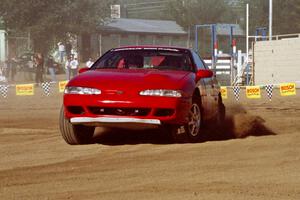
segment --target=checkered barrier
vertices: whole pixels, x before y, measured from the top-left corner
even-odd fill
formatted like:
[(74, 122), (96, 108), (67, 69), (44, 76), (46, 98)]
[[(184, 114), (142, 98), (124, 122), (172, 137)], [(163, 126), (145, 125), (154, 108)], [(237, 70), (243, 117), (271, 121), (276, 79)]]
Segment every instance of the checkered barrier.
[(51, 82), (45, 82), (41, 84), (41, 86), (43, 90), (45, 95), (48, 96), (50, 95), (51, 89)]
[[(268, 98), (271, 102), (273, 95), (275, 87), (280, 89), (280, 96), (289, 96), (296, 95), (296, 83), (300, 84), (300, 81), (296, 81), (292, 83), (269, 84), (254, 86), (221, 86), (221, 94), (223, 99), (227, 99), (230, 91), (237, 102), (240, 100), (241, 93), (241, 89), (245, 89), (246, 97), (250, 99), (257, 99), (261, 98), (261, 90), (265, 90), (266, 94), (266, 98)], [(20, 84), (14, 85), (8, 84), (4, 84), (0, 82), (0, 98), (7, 98), (10, 90), (15, 89), (15, 94), (18, 96), (26, 96), (35, 94), (35, 88), (38, 87), (42, 88), (44, 96), (50, 96), (56, 90), (55, 86), (59, 89), (57, 91), (61, 93), (63, 92), (68, 81), (60, 81), (58, 82), (44, 82), (40, 84), (36, 84), (32, 83), (28, 84)]]
[(58, 85), (58, 92), (63, 92), (66, 85), (68, 81), (61, 81), (59, 82), (44, 82), (40, 84), (33, 83), (25, 84), (18, 84), (14, 85), (8, 84), (1, 84), (0, 82), (0, 98), (7, 98), (9, 93), (9, 90), (15, 89), (15, 94), (18, 96), (26, 96), (35, 95), (35, 89), (36, 87), (40, 87), (42, 89), (43, 93), (45, 96), (49, 96), (53, 93), (54, 89), (54, 87), (57, 87)]
[(240, 86), (234, 86), (233, 89), (234, 96), (237, 102), (238, 100), (239, 102), (240, 96), (240, 90), (241, 90)]
[(4, 98), (6, 98), (7, 97), (9, 85), (0, 85), (0, 95)]
[(274, 85), (266, 85), (265, 88), (267, 95), (269, 99), (270, 100), (271, 100), (273, 95), (273, 91)]
[(282, 96), (291, 96), (296, 95), (296, 83), (300, 83), (300, 81), (296, 81), (298, 82), (290, 83), (270, 84), (254, 86), (225, 86), (221, 87), (221, 94), (224, 100), (228, 98), (228, 90), (232, 90), (233, 95), (236, 101), (240, 101), (241, 89), (245, 89), (246, 97), (250, 99), (258, 99), (262, 98), (261, 94), (264, 89), (266, 93), (266, 97), (271, 101), (273, 96), (275, 86), (279, 88), (280, 94)]

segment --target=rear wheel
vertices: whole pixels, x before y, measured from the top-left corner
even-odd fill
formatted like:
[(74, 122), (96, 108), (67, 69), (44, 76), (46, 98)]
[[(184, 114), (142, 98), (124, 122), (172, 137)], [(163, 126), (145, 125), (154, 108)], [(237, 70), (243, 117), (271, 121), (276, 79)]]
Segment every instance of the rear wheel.
[(70, 123), (68, 119), (66, 119), (64, 115), (64, 110), (62, 106), (60, 113), (60, 117), (59, 122), (60, 120), (59, 126), (60, 124), (60, 129), (62, 136), (67, 143), (73, 145), (84, 144), (88, 144), (92, 142), (92, 138), (94, 134), (95, 127), (92, 127), (80, 125), (74, 125)]
[(201, 130), (203, 121), (202, 119), (201, 98), (197, 96), (194, 96), (193, 99), (191, 109), (190, 109), (188, 118), (189, 118), (188, 122), (182, 126), (173, 126), (171, 129), (171, 136), (174, 142), (177, 143), (192, 142), (196, 142), (200, 141), (202, 135), (202, 131)]

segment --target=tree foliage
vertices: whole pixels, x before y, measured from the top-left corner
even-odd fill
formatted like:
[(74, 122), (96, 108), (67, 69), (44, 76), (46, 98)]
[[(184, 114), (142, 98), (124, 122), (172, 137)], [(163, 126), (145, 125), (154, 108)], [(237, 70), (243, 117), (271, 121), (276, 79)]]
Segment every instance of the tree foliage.
[(184, 27), (188, 27), (192, 25), (199, 24), (225, 23), (232, 23), (236, 17), (235, 13), (231, 9), (229, 5), (227, 4), (225, 0), (186, 0), (184, 1), (180, 0), (173, 1), (170, 5), (170, 13), (176, 21)]
[[(298, 20), (300, 16), (300, 0), (273, 0), (273, 35), (283, 34), (298, 33), (300, 32), (300, 24)], [(250, 34), (254, 34), (256, 27), (267, 27), (268, 29), (269, 23), (269, 0), (245, 0), (240, 4), (246, 5), (244, 4), (249, 3), (250, 12), (249, 14)]]
[[(196, 24), (225, 23), (240, 23), (241, 27), (245, 27), (245, 11), (246, 3), (249, 3), (250, 11), (250, 34), (255, 34), (255, 27), (268, 27), (269, 23), (269, 0), (197, 0), (178, 0), (176, 1), (171, 1), (170, 6), (170, 12), (174, 19), (183, 26), (186, 27)], [(300, 0), (273, 0), (273, 34), (281, 34), (300, 33), (300, 23), (297, 21), (300, 17)], [(235, 7), (230, 6), (230, 2), (235, 2)]]
[[(226, 0), (184, 0), (177, 0), (175, 1), (171, 1), (170, 8), (170, 14), (174, 20), (175, 20), (188, 31), (190, 32), (191, 39), (194, 38), (194, 25), (213, 24), (222, 23), (226, 23), (231, 24), (236, 22), (237, 17), (237, 13), (233, 11), (232, 7), (228, 3)], [(200, 44), (199, 49), (201, 55), (206, 56), (210, 55), (211, 51), (211, 33), (209, 28), (199, 29), (198, 35), (199, 33), (198, 43)], [(226, 41), (226, 38), (219, 38), (220, 49), (224, 50), (228, 50), (228, 41)], [(193, 43), (189, 45), (195, 45)], [(230, 30), (228, 28), (228, 33)]]
[(7, 29), (16, 30), (20, 32), (30, 31), (34, 44), (35, 49), (42, 51), (46, 51), (50, 44), (59, 39), (60, 40), (64, 39), (68, 33), (73, 33), (77, 34), (83, 32), (90, 32), (95, 31), (96, 27), (109, 13), (109, 6), (113, 0), (46, 0), (28, 0), (24, 1), (14, 0), (1, 0), (0, 7), (0, 15), (3, 19)]
[[(160, 8), (166, 5), (166, 9), (148, 12), (139, 12), (135, 15), (139, 18), (148, 18), (150, 14), (152, 19), (170, 19), (175, 20), (186, 29), (196, 24), (225, 23), (240, 23), (244, 27), (245, 20), (238, 20), (245, 18), (245, 4), (249, 2), (250, 8), (250, 34), (254, 34), (256, 27), (268, 27), (269, 0), (171, 0), (166, 3), (167, 0), (160, 3), (152, 4), (159, 1), (141, 0), (59, 0), (28, 0), (24, 1), (16, 0), (1, 0), (0, 7), (0, 16), (3, 20), (6, 28), (9, 30), (14, 30), (20, 32), (30, 32), (34, 42), (34, 46), (36, 50), (46, 51), (45, 47), (49, 47), (57, 40), (62, 40), (66, 37), (67, 33), (79, 34), (83, 32), (91, 33), (95, 31), (97, 24), (101, 23), (105, 17), (109, 15), (109, 6), (116, 2), (122, 2), (126, 4), (139, 3), (139, 6), (133, 8), (138, 8), (149, 5), (151, 9), (156, 7)], [(300, 33), (300, 24), (298, 20), (300, 16), (300, 0), (273, 0), (273, 34)], [(239, 4), (240, 12), (235, 12), (235, 8), (229, 5), (233, 2)]]

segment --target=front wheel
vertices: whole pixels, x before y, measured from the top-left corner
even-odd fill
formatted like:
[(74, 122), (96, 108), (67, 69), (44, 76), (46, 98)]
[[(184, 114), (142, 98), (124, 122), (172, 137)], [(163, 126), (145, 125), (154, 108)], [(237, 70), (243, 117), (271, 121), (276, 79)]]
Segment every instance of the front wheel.
[(199, 97), (193, 97), (192, 105), (189, 114), (188, 118), (189, 118), (188, 122), (182, 126), (173, 126), (171, 129), (171, 134), (172, 138), (175, 143), (193, 142), (197, 142), (200, 141), (202, 134), (202, 129), (201, 131), (203, 121), (202, 119), (201, 98)]
[(64, 114), (64, 110), (65, 109), (61, 108), (60, 115), (60, 120), (59, 118), (60, 124), (59, 122), (60, 127), (60, 131), (64, 140), (69, 144), (73, 145), (84, 144), (88, 144), (92, 142), (92, 138), (94, 134), (95, 127), (92, 127), (80, 125), (74, 125), (70, 123), (68, 119), (65, 118)]

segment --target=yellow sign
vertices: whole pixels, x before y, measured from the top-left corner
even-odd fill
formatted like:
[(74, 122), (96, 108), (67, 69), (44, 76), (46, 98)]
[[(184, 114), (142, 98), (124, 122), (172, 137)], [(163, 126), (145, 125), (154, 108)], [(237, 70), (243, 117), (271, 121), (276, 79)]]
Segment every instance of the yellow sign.
[(254, 99), (262, 98), (261, 97), (261, 91), (259, 86), (247, 86), (246, 89), (246, 94), (247, 98)]
[(296, 84), (294, 83), (284, 83), (280, 84), (280, 92), (281, 96), (287, 96), (296, 95)]
[(64, 92), (65, 87), (68, 82), (69, 81), (60, 81), (59, 84), (59, 92)]
[(227, 99), (228, 97), (227, 87), (220, 87), (221, 93), (221, 95), (223, 99)]
[(30, 95), (34, 95), (34, 84), (19, 84), (21, 85), (16, 85), (16, 95), (23, 96)]

